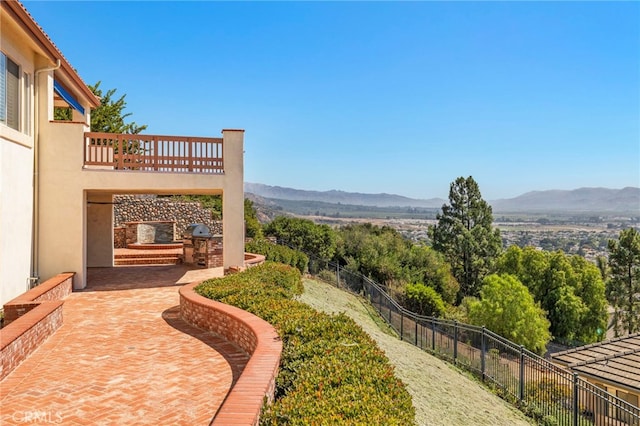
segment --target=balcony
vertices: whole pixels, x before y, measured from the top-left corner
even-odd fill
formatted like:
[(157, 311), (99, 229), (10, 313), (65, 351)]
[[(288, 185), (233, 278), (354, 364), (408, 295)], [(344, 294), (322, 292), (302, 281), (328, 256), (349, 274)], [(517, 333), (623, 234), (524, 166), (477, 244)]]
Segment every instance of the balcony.
[(178, 173), (224, 174), (223, 138), (189, 137), (171, 136), (119, 134), (90, 132), (84, 132), (84, 168), (89, 169), (144, 171)]

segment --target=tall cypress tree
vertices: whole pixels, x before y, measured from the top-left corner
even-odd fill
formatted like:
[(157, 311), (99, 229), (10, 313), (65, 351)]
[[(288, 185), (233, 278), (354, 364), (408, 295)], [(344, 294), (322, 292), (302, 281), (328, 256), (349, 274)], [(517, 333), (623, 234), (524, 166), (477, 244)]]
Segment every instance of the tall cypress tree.
[(433, 248), (442, 253), (450, 264), (454, 275), (460, 284), (459, 301), (466, 296), (478, 296), (483, 279), (490, 271), (495, 260), (502, 250), (502, 243), (499, 230), (492, 228), (493, 219), (491, 206), (482, 197), (478, 185), (470, 175), (468, 178), (460, 177), (450, 184), (449, 203), (442, 206), (442, 213), (437, 215), (437, 224), (431, 227), (430, 232)]

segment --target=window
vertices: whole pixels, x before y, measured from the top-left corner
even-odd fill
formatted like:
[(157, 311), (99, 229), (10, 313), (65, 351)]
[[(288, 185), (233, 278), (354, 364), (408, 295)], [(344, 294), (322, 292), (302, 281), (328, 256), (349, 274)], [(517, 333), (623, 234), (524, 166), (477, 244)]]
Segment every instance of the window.
[(4, 54), (0, 52), (0, 122), (16, 130), (22, 130), (28, 134), (30, 128), (28, 120), (30, 119), (31, 112), (30, 93), (31, 82), (29, 74), (25, 73), (21, 77), (20, 66)]
[(22, 128), (23, 132), (28, 135), (31, 135), (31, 87), (30, 74), (25, 72), (23, 75), (24, 88), (23, 91), (24, 98), (23, 107), (23, 116), (24, 120)]

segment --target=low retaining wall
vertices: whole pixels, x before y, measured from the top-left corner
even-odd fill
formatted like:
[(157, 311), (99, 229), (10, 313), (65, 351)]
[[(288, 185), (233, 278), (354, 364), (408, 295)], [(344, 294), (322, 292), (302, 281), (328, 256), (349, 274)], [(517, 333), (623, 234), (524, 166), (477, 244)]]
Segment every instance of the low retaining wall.
[(183, 286), (180, 290), (180, 309), (182, 318), (194, 326), (217, 333), (227, 340), (235, 343), (251, 356), (246, 366), (215, 416), (212, 424), (217, 425), (240, 424), (257, 426), (265, 396), (272, 402), (275, 389), (275, 379), (277, 375), (282, 349), (282, 343), (275, 329), (269, 323), (254, 315), (238, 308), (205, 298), (197, 294), (193, 289), (201, 283), (197, 282)]
[(264, 263), (265, 263), (265, 259), (266, 259), (264, 255), (258, 254), (249, 253), (245, 252), (244, 257), (244, 263), (246, 268), (248, 268), (260, 265)]
[(63, 301), (72, 291), (74, 273), (65, 273), (56, 276), (12, 300), (4, 305), (5, 321), (7, 325), (0, 330), (0, 380), (2, 380), (62, 325), (63, 319), (62, 313)]
[(8, 302), (3, 306), (5, 317), (5, 327), (9, 324), (36, 307), (42, 302), (49, 301), (57, 301), (65, 299), (72, 292), (73, 286), (73, 278), (76, 273), (64, 273), (57, 275)]

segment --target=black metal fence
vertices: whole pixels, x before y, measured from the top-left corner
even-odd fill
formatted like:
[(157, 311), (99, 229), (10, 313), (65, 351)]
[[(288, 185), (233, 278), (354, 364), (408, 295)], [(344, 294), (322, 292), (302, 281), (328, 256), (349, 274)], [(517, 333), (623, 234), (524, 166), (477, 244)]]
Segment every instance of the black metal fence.
[(506, 400), (520, 407), (529, 415), (548, 424), (575, 426), (581, 425), (640, 426), (640, 409), (588, 382), (571, 371), (564, 369), (483, 327), (437, 318), (418, 315), (404, 308), (391, 297), (383, 286), (358, 273), (350, 271), (335, 263), (325, 261), (307, 253), (310, 259), (308, 273), (338, 287), (366, 297), (379, 313), (398, 334), (400, 338), (474, 373)]

